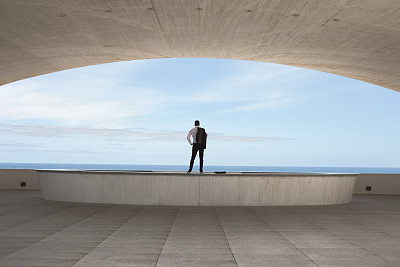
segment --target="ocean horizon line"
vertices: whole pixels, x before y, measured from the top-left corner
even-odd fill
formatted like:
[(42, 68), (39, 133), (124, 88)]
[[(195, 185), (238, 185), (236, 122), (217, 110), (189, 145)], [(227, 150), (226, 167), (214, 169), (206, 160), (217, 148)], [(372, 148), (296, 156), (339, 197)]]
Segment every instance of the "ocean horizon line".
[[(348, 167), (326, 166), (250, 166), (242, 165), (244, 166), (235, 165), (237, 166), (229, 165), (204, 165), (204, 171), (209, 172), (219, 171), (236, 172), (298, 172), (334, 173), (387, 173), (400, 174), (400, 168), (394, 167)], [(170, 171), (187, 171), (188, 165), (175, 165), (129, 164), (104, 164), (98, 163), (94, 164), (86, 163), (0, 163), (0, 169), (63, 169), (78, 170), (76, 169), (85, 170), (125, 170)], [(198, 166), (195, 165), (194, 172)]]

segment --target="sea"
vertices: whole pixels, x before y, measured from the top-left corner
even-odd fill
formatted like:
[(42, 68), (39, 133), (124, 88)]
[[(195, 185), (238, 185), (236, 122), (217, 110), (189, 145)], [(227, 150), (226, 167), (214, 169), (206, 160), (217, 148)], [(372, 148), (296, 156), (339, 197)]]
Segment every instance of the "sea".
[[(204, 166), (204, 172), (224, 172), (222, 171), (230, 172), (289, 172), (312, 173), (375, 173), (400, 174), (400, 168), (360, 167), (317, 167), (295, 166)], [(146, 165), (124, 164), (82, 164), (60, 163), (0, 163), (0, 169), (52, 169), (75, 170), (125, 170), (148, 171), (187, 171), (189, 165)], [(195, 166), (193, 170), (195, 172), (199, 168)]]

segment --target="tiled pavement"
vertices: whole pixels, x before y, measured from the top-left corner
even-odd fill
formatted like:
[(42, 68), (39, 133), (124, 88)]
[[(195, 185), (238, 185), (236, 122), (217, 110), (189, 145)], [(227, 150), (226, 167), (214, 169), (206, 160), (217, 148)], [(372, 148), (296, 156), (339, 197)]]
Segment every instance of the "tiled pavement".
[(326, 206), (271, 207), (169, 207), (91, 204), (46, 201), (41, 199), (39, 191), (20, 191), (0, 190), (0, 266), (184, 266), (396, 266), (400, 266), (400, 196), (355, 195), (351, 204)]

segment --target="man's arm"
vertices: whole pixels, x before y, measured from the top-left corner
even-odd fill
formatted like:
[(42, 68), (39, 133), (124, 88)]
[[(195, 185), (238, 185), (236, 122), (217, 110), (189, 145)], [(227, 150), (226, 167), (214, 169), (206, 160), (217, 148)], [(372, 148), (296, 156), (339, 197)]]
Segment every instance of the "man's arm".
[(187, 136), (187, 141), (188, 141), (191, 146), (192, 144), (192, 142), (190, 136), (191, 138), (191, 132), (190, 130)]

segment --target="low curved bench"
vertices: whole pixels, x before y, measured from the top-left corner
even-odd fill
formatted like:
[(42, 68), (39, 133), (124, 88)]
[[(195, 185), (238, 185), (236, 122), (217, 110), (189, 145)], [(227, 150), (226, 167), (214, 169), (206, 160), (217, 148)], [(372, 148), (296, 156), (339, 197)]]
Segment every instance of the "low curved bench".
[(180, 172), (115, 171), (78, 171), (56, 170), (37, 170), (41, 190), (43, 198), (48, 200), (78, 202), (145, 205), (209, 206), (271, 206), (343, 204), (351, 201), (357, 174), (326, 174), (304, 173), (237, 173), (217, 174), (213, 173), (197, 174), (188, 174)]

